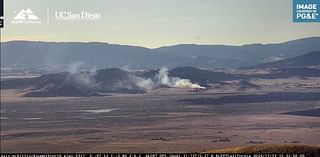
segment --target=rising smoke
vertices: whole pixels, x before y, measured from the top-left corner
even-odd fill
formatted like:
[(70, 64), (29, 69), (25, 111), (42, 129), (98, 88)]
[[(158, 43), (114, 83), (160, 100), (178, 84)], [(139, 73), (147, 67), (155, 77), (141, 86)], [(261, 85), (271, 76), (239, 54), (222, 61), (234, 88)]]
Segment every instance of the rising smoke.
[(137, 77), (139, 76), (133, 76), (132, 79), (135, 85), (140, 88), (144, 90), (145, 91), (149, 91), (155, 89), (157, 87), (153, 80), (149, 78), (145, 79), (147, 78)]
[[(123, 88), (130, 89), (138, 88), (144, 91), (148, 91), (159, 88), (164, 86), (176, 88), (181, 88), (202, 89), (206, 89), (198, 84), (193, 83), (188, 79), (182, 79), (178, 77), (170, 77), (167, 67), (162, 67), (158, 72), (153, 78), (145, 78), (135, 75), (132, 71), (127, 68), (122, 70), (129, 72), (129, 78), (124, 80), (120, 80), (117, 82), (112, 84), (110, 88), (115, 89)], [(91, 90), (98, 90), (105, 87), (99, 87), (99, 83), (96, 82), (95, 77), (97, 70), (95, 67), (88, 70), (84, 70), (85, 63), (77, 62), (76, 63), (70, 64), (68, 70), (68, 76), (66, 82), (70, 83), (70, 82), (74, 84), (79, 87)]]
[(155, 76), (153, 79), (149, 78), (143, 78), (135, 76), (133, 79), (136, 85), (142, 89), (146, 90), (150, 90), (158, 88), (161, 86), (166, 86), (176, 88), (185, 88), (200, 89), (204, 89), (206, 88), (199, 85), (200, 84), (193, 83), (188, 79), (182, 79), (178, 77), (171, 77), (170, 78), (168, 69), (165, 67), (164, 67), (159, 70), (159, 71)]
[(165, 67), (164, 67), (160, 69), (158, 74), (155, 77), (158, 83), (158, 84), (163, 85), (170, 86), (168, 87), (183, 88), (201, 89), (205, 89), (205, 87), (203, 87), (198, 84), (193, 83), (188, 79), (182, 79), (178, 77), (169, 77), (169, 73), (167, 68)]
[(77, 87), (92, 90), (96, 88), (97, 88), (98, 85), (95, 80), (94, 77), (96, 74), (97, 69), (98, 68), (94, 67), (88, 70), (85, 70), (85, 63), (81, 62), (77, 62), (70, 64), (67, 69), (68, 71), (68, 75), (66, 79), (66, 83), (71, 83), (76, 85)]

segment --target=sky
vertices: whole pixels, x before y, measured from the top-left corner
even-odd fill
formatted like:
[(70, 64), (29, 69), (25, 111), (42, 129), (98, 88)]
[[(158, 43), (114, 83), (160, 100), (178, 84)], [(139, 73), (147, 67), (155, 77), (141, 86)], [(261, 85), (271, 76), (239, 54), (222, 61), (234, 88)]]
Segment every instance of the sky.
[[(1, 29), (1, 41), (20, 40), (70, 42), (105, 42), (115, 44), (141, 46), (151, 48), (181, 44), (210, 44), (239, 45), (255, 43), (274, 43), (314, 36), (320, 36), (320, 23), (292, 23), (292, 0), (89, 0), (5, 0), (5, 28)], [(84, 11), (101, 14), (101, 20), (63, 21), (55, 19), (55, 13), (60, 11), (80, 12)], [(41, 22), (41, 24), (16, 24), (12, 23), (13, 18), (23, 9), (31, 9)]]

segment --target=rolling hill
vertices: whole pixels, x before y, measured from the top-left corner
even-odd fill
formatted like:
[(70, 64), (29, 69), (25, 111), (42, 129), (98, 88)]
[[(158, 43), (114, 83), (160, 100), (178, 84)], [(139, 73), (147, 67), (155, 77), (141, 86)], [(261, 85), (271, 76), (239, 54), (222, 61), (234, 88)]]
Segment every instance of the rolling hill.
[(1, 81), (1, 89), (26, 89), (26, 93), (25, 96), (36, 97), (46, 97), (67, 96), (71, 96), (75, 97), (80, 96), (96, 96), (100, 93), (143, 93), (144, 90), (136, 86), (132, 79), (130, 77), (131, 74), (129, 72), (114, 68), (108, 69), (99, 70), (96, 72), (81, 72), (75, 73), (65, 72), (45, 75), (39, 76), (41, 77), (30, 78), (14, 79)]
[(100, 69), (107, 67), (122, 67), (127, 66), (136, 69), (153, 69), (165, 66), (171, 68), (185, 66), (189, 66), (201, 68), (232, 68), (256, 65), (262, 63), (278, 59), (284, 59), (305, 54), (308, 52), (320, 50), (320, 37), (310, 37), (281, 43), (267, 44), (252, 44), (240, 46), (220, 45), (206, 45), (184, 44), (171, 46), (167, 46), (153, 49), (135, 46), (122, 45), (94, 42), (83, 43), (81, 42), (49, 42), (27, 41), (15, 41), (1, 42), (1, 67), (46, 67), (50, 69), (62, 66), (67, 66), (75, 62), (81, 62), (90, 66), (95, 66)]

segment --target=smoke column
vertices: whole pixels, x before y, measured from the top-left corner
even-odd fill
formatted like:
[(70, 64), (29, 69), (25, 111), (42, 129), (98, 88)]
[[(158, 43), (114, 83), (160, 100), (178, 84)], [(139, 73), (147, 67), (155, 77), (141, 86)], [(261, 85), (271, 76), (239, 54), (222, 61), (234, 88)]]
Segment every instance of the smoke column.
[(155, 76), (158, 81), (158, 84), (162, 85), (166, 85), (170, 87), (181, 88), (186, 88), (201, 89), (205, 89), (205, 87), (203, 87), (198, 84), (193, 83), (188, 79), (183, 79), (176, 77), (169, 77), (169, 73), (167, 68), (165, 67), (164, 67), (160, 69), (158, 74)]

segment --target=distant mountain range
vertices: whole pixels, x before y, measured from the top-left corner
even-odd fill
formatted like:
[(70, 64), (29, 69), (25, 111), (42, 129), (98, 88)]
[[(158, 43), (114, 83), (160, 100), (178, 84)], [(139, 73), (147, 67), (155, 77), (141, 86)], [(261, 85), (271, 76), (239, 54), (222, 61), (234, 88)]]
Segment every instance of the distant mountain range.
[(249, 67), (247, 68), (292, 68), (297, 67), (316, 66), (320, 66), (320, 51), (312, 51), (314, 52), (309, 52), (309, 53), (294, 57), (277, 61), (266, 63), (260, 64), (255, 66)]
[(66, 66), (76, 62), (80, 62), (90, 66), (95, 66), (100, 69), (108, 67), (129, 67), (135, 69), (153, 69), (165, 66), (171, 68), (185, 66), (190, 66), (200, 68), (207, 68), (211, 69), (220, 68), (232, 68), (257, 65), (263, 63), (280, 60), (305, 54), (312, 51), (320, 51), (320, 37), (310, 37), (281, 43), (269, 44), (254, 44), (239, 46), (217, 45), (202, 45), (186, 44), (156, 48), (152, 49), (142, 47), (92, 42), (87, 43), (73, 42), (46, 42), (24, 41), (10, 41), (1, 43), (1, 67), (13, 67), (17, 66), (30, 67), (36, 67), (43, 66), (51, 68), (58, 66)]

